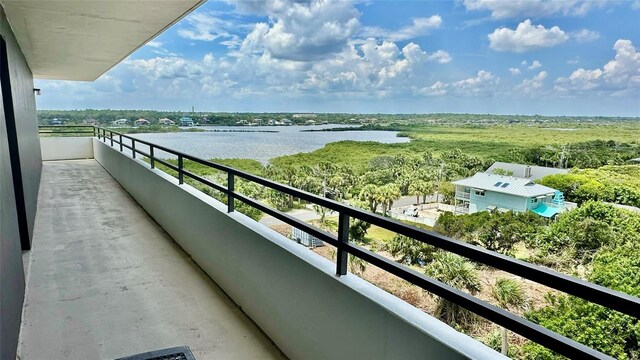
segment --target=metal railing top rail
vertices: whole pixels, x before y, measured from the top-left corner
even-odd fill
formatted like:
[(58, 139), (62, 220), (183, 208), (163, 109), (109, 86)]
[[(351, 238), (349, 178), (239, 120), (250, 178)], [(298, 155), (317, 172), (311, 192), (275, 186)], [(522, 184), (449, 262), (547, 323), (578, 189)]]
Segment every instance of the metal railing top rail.
[(94, 125), (38, 125), (39, 134), (76, 134), (95, 135), (96, 134)]
[[(337, 275), (346, 275), (347, 253), (356, 256), (382, 269), (446, 299), (569, 358), (609, 358), (608, 356), (511, 313), (418, 272), (349, 242), (348, 231), (350, 218), (355, 218), (381, 227), (396, 233), (533, 281), (640, 319), (640, 302), (639, 298), (504, 255), (426, 230), (420, 229), (386, 217), (363, 210), (264, 178), (143, 140), (101, 127), (95, 127), (94, 131), (99, 140), (120, 145), (120, 152), (125, 148), (131, 150), (134, 158), (139, 154), (149, 157), (151, 169), (158, 162), (178, 172), (178, 182), (183, 185), (185, 176), (226, 194), (228, 211), (233, 213), (236, 199), (323, 240), (337, 248)], [(339, 216), (338, 236), (330, 234), (265, 204), (234, 191), (234, 177), (241, 178), (338, 212)], [(228, 173), (228, 186), (224, 187), (184, 169), (184, 159)], [(155, 157), (153, 152), (157, 149), (178, 157), (178, 166)], [(143, 152), (135, 147), (136, 142), (149, 147), (149, 153)], [(122, 139), (130, 139), (131, 145), (123, 143)]]

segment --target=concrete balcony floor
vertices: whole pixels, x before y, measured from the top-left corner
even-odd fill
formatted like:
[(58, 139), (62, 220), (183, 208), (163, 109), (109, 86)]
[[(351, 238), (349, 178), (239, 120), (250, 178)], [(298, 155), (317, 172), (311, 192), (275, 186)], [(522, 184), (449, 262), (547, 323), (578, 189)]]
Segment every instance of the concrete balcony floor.
[(19, 353), (21, 359), (111, 359), (163, 348), (185, 345), (189, 346), (197, 359), (264, 359), (283, 358), (282, 354), (260, 330), (105, 171), (96, 161), (92, 160), (44, 162), (33, 241), (33, 250), (25, 255), (25, 265), (28, 275)]

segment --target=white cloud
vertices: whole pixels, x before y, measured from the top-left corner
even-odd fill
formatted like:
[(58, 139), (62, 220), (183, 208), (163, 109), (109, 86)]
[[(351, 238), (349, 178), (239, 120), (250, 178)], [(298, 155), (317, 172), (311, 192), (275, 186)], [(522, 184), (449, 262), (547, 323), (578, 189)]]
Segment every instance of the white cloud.
[(422, 95), (429, 96), (442, 96), (447, 94), (448, 93), (447, 89), (449, 88), (449, 84), (445, 83), (441, 81), (438, 81), (431, 85), (431, 86), (418, 89), (416, 89), (415, 93)]
[(546, 71), (542, 71), (530, 79), (524, 79), (521, 84), (519, 84), (515, 89), (524, 94), (529, 95), (536, 93), (543, 88), (543, 81), (547, 78), (548, 74)]
[(442, 24), (442, 18), (438, 15), (434, 15), (430, 17), (416, 18), (412, 19), (412, 24), (393, 31), (384, 29), (379, 27), (364, 27), (361, 32), (363, 37), (367, 38), (370, 37), (379, 38), (390, 41), (403, 41), (412, 39), (430, 34), (432, 30), (440, 28)]
[(495, 90), (495, 86), (499, 80), (490, 72), (485, 70), (479, 70), (475, 77), (473, 77), (458, 81), (452, 83), (451, 86), (456, 89), (458, 93), (466, 95), (479, 95), (488, 94)]
[(581, 29), (581, 30), (574, 32), (570, 34), (572, 38), (581, 43), (594, 41), (599, 39), (601, 36), (599, 32), (586, 29)]
[(634, 1), (633, 1), (631, 5), (631, 9), (636, 10), (640, 10), (640, 0), (636, 0)]
[(521, 73), (520, 69), (516, 68), (509, 68), (510, 73), (513, 75), (517, 75), (521, 74)]
[(470, 11), (490, 11), (492, 18), (497, 19), (534, 17), (539, 18), (559, 14), (567, 16), (583, 16), (592, 8), (606, 5), (604, 1), (579, 0), (463, 0), (464, 7)]
[(637, 94), (640, 89), (640, 54), (630, 40), (620, 39), (615, 42), (613, 49), (616, 51), (615, 59), (611, 60), (601, 68), (588, 70), (581, 68), (577, 69), (567, 78), (562, 77), (557, 79), (555, 89), (561, 92), (579, 92), (593, 90), (609, 91), (616, 95), (633, 93)]
[(435, 52), (427, 55), (426, 59), (430, 61), (434, 61), (439, 63), (442, 64), (446, 64), (452, 61), (452, 58), (449, 53), (443, 50), (438, 50)]
[(528, 19), (519, 24), (515, 30), (510, 29), (505, 27), (496, 29), (493, 33), (488, 35), (491, 49), (498, 51), (525, 52), (538, 49), (556, 46), (568, 40), (569, 36), (557, 26), (552, 27), (548, 29), (541, 25), (532, 25), (531, 20)]
[(342, 1), (324, 1), (316, 0), (305, 2), (286, 0), (271, 2), (241, 2), (237, 5), (239, 9), (270, 15), (270, 23), (258, 23), (243, 41), (240, 51), (247, 52), (268, 52), (273, 58), (301, 61), (314, 61), (328, 58), (332, 55), (341, 52), (348, 46), (348, 42), (360, 27), (359, 12), (350, 2)]
[(580, 62), (580, 57), (576, 56), (578, 57), (572, 58), (574, 59), (569, 59), (567, 62), (567, 64), (572, 65), (574, 65)]
[(229, 18), (223, 19), (220, 14), (212, 12), (195, 12), (185, 18), (185, 25), (177, 30), (179, 36), (190, 40), (203, 41), (214, 41), (219, 40), (221, 44), (225, 45), (231, 48), (237, 47), (240, 38), (237, 32), (248, 32), (250, 25), (240, 23)]
[(538, 60), (534, 60), (531, 65), (527, 67), (530, 70), (532, 70), (540, 68), (542, 65)]

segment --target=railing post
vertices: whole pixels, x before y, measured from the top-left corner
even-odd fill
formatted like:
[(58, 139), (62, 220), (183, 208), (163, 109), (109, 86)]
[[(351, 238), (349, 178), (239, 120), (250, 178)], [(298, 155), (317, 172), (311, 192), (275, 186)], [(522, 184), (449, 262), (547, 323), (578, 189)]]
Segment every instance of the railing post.
[(102, 139), (105, 144), (106, 142), (106, 131), (104, 128), (102, 131)]
[(154, 150), (154, 149), (153, 145), (149, 145), (149, 149), (150, 153), (149, 152), (150, 158), (150, 166), (152, 169), (155, 168)]
[(135, 160), (136, 156), (135, 145), (135, 141), (132, 137), (131, 140), (132, 147), (131, 145), (132, 154), (132, 156)]
[(349, 225), (350, 219), (348, 215), (340, 212), (339, 216), (338, 227), (338, 239), (339, 245), (337, 249), (336, 270), (336, 275), (340, 276), (347, 274), (347, 270), (348, 252), (342, 248), (341, 244), (347, 244), (349, 240), (348, 238), (349, 234)]
[(92, 125), (93, 137), (96, 137), (96, 128), (97, 127), (93, 126)]
[(235, 186), (234, 185), (234, 174), (230, 171), (226, 174), (228, 174), (227, 188), (228, 192), (227, 193), (228, 213), (234, 212), (235, 207), (233, 194)]
[(119, 134), (119, 144), (120, 152), (124, 151), (123, 150), (122, 138), (122, 134)]
[(111, 147), (113, 147), (113, 133), (114, 132), (110, 131), (110, 139)]
[(184, 183), (183, 166), (183, 159), (182, 155), (178, 155), (178, 176), (179, 184), (183, 184)]

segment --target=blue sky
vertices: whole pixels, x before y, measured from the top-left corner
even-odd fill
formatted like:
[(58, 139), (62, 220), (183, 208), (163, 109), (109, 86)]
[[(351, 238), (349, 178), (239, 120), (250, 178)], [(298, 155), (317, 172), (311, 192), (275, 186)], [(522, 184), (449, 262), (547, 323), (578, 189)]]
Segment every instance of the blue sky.
[(437, 112), (515, 114), (640, 116), (640, 1), (528, 0), (393, 1), (299, 0), (248, 1), (227, 0), (208, 2), (92, 83), (38, 80), (36, 85), (44, 90), (37, 100), (39, 109), (82, 109), (87, 108), (181, 110), (244, 112), (432, 113)]

